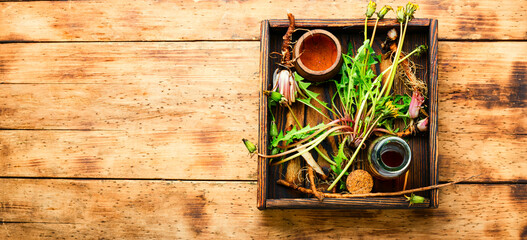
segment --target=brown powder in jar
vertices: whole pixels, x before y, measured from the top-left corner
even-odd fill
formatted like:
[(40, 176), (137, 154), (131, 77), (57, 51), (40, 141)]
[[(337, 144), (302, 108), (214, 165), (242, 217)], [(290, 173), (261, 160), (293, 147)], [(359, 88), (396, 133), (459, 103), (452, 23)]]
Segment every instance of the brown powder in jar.
[(327, 69), (331, 67), (337, 58), (337, 48), (331, 38), (325, 35), (319, 34), (313, 34), (315, 35), (305, 38), (300, 48), (301, 55), (300, 59), (305, 66), (311, 70), (316, 71), (322, 71)]

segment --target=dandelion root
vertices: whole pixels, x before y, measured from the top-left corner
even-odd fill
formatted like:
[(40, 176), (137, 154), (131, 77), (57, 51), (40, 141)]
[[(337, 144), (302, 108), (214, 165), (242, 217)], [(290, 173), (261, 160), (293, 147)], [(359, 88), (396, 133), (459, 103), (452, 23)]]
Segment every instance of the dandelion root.
[(282, 56), (282, 64), (290, 62), (291, 58), (291, 49), (292, 35), (294, 31), (295, 27), (295, 19), (293, 15), (294, 14), (288, 13), (288, 18), (290, 23), (288, 28), (284, 36), (283, 35), (283, 40), (281, 48)]
[(315, 196), (316, 197), (321, 201), (323, 201), (324, 197), (322, 193), (317, 190), (315, 181), (314, 176), (314, 172), (312, 167), (308, 167), (308, 175), (310, 183), (311, 189), (311, 190)]
[[(429, 190), (436, 189), (456, 184), (463, 181), (479, 176), (480, 175), (475, 175), (477, 176), (472, 176), (468, 178), (452, 182), (413, 189), (395, 192), (382, 192), (376, 193), (354, 194), (349, 194), (327, 193), (320, 193), (326, 198), (344, 198), (365, 197), (369, 197), (392, 196), (398, 196), (411, 193)], [(314, 196), (313, 190), (298, 186), (292, 183), (280, 179), (276, 182), (279, 184), (299, 191), (308, 194), (313, 194)]]

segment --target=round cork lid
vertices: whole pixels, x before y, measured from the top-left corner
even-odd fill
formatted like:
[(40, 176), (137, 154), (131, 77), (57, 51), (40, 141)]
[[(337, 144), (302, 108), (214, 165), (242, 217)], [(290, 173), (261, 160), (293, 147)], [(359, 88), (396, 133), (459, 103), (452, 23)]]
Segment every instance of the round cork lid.
[(352, 172), (351, 172), (347, 178), (346, 185), (347, 188), (349, 192), (353, 194), (357, 194), (368, 193), (372, 191), (373, 185), (373, 181), (372, 177), (367, 171), (363, 170), (356, 170)]

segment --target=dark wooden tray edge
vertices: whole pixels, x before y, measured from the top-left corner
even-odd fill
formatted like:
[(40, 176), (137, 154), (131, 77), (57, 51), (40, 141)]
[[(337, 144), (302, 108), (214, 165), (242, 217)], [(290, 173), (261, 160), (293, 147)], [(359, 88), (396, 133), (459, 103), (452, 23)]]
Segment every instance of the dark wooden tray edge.
[[(330, 27), (363, 28), (364, 24), (364, 20), (356, 19), (295, 19), (295, 26), (298, 28), (302, 28), (304, 27), (309, 28)], [(264, 20), (269, 22), (270, 28), (285, 28), (289, 26), (288, 20), (284, 19), (273, 19), (269, 20)], [(427, 18), (417, 18), (409, 22), (409, 26), (418, 27), (426, 27), (430, 26), (431, 20)], [(396, 19), (384, 19), (378, 22), (378, 27), (398, 27), (399, 25)], [(368, 20), (368, 26), (373, 27), (375, 24), (375, 20)]]
[[(438, 68), (437, 64), (438, 42), (438, 19), (430, 19), (429, 44), (429, 89), (436, 89), (436, 91), (429, 92), (429, 101), (430, 105), (429, 107), (430, 117), (429, 122), (430, 124), (429, 143), (430, 175), (430, 184), (433, 185), (438, 183), (438, 157), (437, 142), (438, 120), (438, 90), (437, 92), (438, 82)], [(439, 203), (438, 194), (438, 189), (430, 190), (430, 208), (437, 208)]]
[[(269, 21), (264, 19), (261, 23), (260, 60), (260, 68), (261, 90), (266, 89), (269, 82), (268, 75), (268, 61), (269, 35)], [(257, 205), (258, 209), (262, 210), (266, 208), (267, 188), (268, 165), (266, 159), (258, 156), (258, 170), (257, 183), (258, 187), (257, 192)], [(261, 106), (267, 106), (265, 95), (259, 90), (259, 118), (258, 122), (259, 126), (258, 139), (258, 149), (266, 149), (268, 136), (266, 129), (267, 124), (267, 112), (265, 107), (262, 112)]]
[(404, 197), (395, 198), (383, 197), (376, 197), (374, 198), (351, 198), (345, 199), (327, 198), (320, 202), (317, 198), (295, 199), (268, 199), (267, 202), (266, 208), (271, 209), (404, 209), (425, 208), (429, 208), (430, 204), (429, 203), (413, 204), (411, 207)]

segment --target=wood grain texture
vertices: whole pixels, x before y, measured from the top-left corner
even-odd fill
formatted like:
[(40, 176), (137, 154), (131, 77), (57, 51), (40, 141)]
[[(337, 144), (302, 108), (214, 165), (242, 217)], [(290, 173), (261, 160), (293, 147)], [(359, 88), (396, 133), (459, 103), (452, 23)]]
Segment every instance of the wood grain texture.
[(439, 134), (439, 181), (450, 181), (467, 178), (475, 175), (482, 174), (470, 181), (506, 181), (527, 182), (527, 164), (521, 156), (527, 155), (527, 138), (523, 135), (506, 135), (473, 133), (467, 134)]
[(190, 130), (158, 131), (32, 131), (7, 130), (0, 131), (0, 175), (5, 176), (71, 177), (114, 178), (152, 178), (175, 179), (199, 179), (220, 180), (225, 179), (256, 180), (256, 168), (255, 157), (250, 158), (241, 140), (241, 137), (256, 138), (256, 130), (250, 129), (246, 132), (241, 131), (235, 135), (231, 129), (215, 130), (194, 128)]
[[(225, 130), (248, 131), (256, 128), (257, 116), (258, 91), (255, 86), (258, 81), (258, 61), (256, 57), (259, 48), (252, 42), (231, 43), (159, 43), (93, 44), (76, 46), (67, 44), (42, 44), (30, 51), (40, 57), (16, 58), (12, 62), (12, 51), (8, 48), (25, 49), (27, 44), (5, 45), (6, 56), (2, 58), (3, 65), (1, 69), (3, 82), (28, 83), (87, 83), (83, 84), (10, 84), (1, 86), (1, 108), (2, 118), (0, 124), (2, 128), (25, 128), (38, 129), (43, 128), (60, 129), (105, 129), (176, 130), (190, 127), (220, 131)], [(25, 70), (36, 72), (35, 77), (23, 78)], [(38, 66), (40, 62), (55, 62), (48, 66)], [(50, 56), (42, 52), (53, 52), (60, 48), (55, 55)], [(106, 58), (115, 61), (113, 67), (111, 63), (105, 63)], [(17, 121), (18, 117), (27, 119), (25, 123)], [(65, 57), (55, 56), (65, 52), (69, 54)], [(88, 83), (107, 83), (111, 84), (90, 84)], [(94, 52), (85, 52), (91, 48)], [(244, 64), (236, 68), (235, 64)], [(73, 65), (80, 66), (72, 69)], [(37, 65), (36, 69), (30, 65)], [(240, 126), (247, 126), (246, 130)]]
[[(434, 169), (430, 173), (430, 185), (438, 184), (438, 132), (438, 59), (438, 21), (435, 19), (430, 19), (429, 38), (430, 43), (428, 47), (429, 49), (428, 55), (429, 77), (428, 89), (429, 89), (429, 114), (430, 112), (429, 121), (429, 147), (428, 147), (430, 163), (430, 169)], [(430, 190), (430, 208), (437, 208), (439, 203), (438, 200), (438, 189)], [(430, 91), (432, 89), (436, 89), (436, 91)]]
[[(240, 138), (257, 139), (258, 105), (258, 58), (259, 46), (257, 42), (197, 42), (193, 43), (100, 43), (4, 44), (0, 48), (0, 86), (0, 128), (19, 129), (50, 129), (38, 132), (19, 130), (0, 133), (2, 152), (7, 154), (0, 163), (1, 176), (106, 177), (200, 179), (256, 179), (256, 158), (249, 158), (243, 148)], [(525, 155), (526, 131), (525, 89), (526, 49), (523, 42), (439, 42), (439, 98), (438, 141), (440, 181), (456, 180), (484, 172), (472, 181), (526, 181), (527, 163), (515, 157)], [(117, 130), (112, 132), (56, 131), (52, 129)], [(90, 168), (78, 159), (91, 159), (98, 167)], [(209, 167), (216, 161), (222, 162), (224, 167)], [(100, 143), (112, 143), (116, 148), (110, 149)], [(190, 171), (197, 165), (201, 171)], [(40, 164), (31, 164), (37, 158)], [(183, 169), (175, 169), (180, 163)], [(170, 165), (166, 168), (160, 162)]]
[[(353, 29), (364, 30), (364, 19), (357, 18), (355, 19), (299, 19), (295, 20), (295, 28), (338, 28)], [(399, 27), (400, 23), (394, 18), (386, 18), (381, 20), (376, 24), (380, 28), (388, 28)], [(271, 28), (287, 28), (289, 25), (289, 20), (285, 19), (273, 19), (268, 21)], [(422, 27), (427, 27), (431, 24), (428, 18), (416, 18), (411, 21), (408, 24), (409, 27), (413, 27), (417, 26)], [(371, 19), (367, 21), (367, 25), (373, 29), (376, 23), (376, 19)]]
[(106, 84), (109, 89), (115, 84), (122, 85), (149, 83), (169, 83), (178, 89), (186, 88), (184, 93), (190, 94), (194, 93), (199, 94), (208, 86), (217, 86), (224, 90), (235, 91), (237, 86), (239, 90), (252, 89), (257, 97), (256, 86), (258, 82), (258, 60), (259, 46), (257, 42), (238, 41), (240, 42), (121, 42), (78, 43), (27, 43), (2, 44), (0, 48), (0, 83), (29, 83), (48, 84), (63, 83)]
[(464, 239), (468, 238), (489, 239), (521, 239), (527, 227), (527, 219), (524, 213), (527, 209), (527, 185), (458, 185), (440, 190), (440, 209), (402, 211), (398, 210), (281, 210), (258, 211), (254, 206), (257, 185), (253, 182), (190, 182), (168, 181), (122, 181), (74, 180), (0, 179), (1, 188), (0, 193), (0, 239), (17, 239), (40, 238), (47, 239), (83, 237), (141, 239), (149, 238), (164, 239), (225, 239), (259, 239), (300, 238), (304, 239), (331, 238), (402, 238), (410, 236), (429, 239)]
[[(2, 159), (0, 166), (0, 176), (69, 177), (145, 178), (194, 179), (233, 179), (256, 180), (256, 158), (249, 158), (240, 139), (244, 137), (256, 139), (256, 130), (244, 133), (235, 134), (231, 131), (213, 132), (209, 130), (183, 131), (155, 131), (137, 132), (115, 131), (0, 131), (0, 155)], [(465, 178), (479, 174), (483, 174), (470, 181), (526, 181), (527, 163), (517, 158), (527, 154), (527, 138), (521, 136), (478, 133), (464, 134), (440, 133), (438, 139), (439, 155), (440, 181), (451, 181)]]
[(221, 84), (213, 84), (219, 78), (212, 78), (200, 83), (184, 82), (180, 84), (173, 81), (152, 82), (147, 80), (130, 85), (74, 84), (50, 84), (46, 85), (30, 84), (20, 84), (2, 85), (0, 96), (2, 115), (0, 119), (0, 124), (3, 128), (12, 129), (44, 129), (123, 130), (151, 131), (195, 129), (218, 131), (249, 131), (257, 128), (249, 123), (257, 123), (257, 113), (256, 106), (258, 93), (252, 88), (243, 86), (250, 86), (252, 81), (236, 80), (230, 83), (232, 92), (226, 92), (229, 79), (225, 79)]
[[(523, 116), (527, 115), (527, 84), (526, 80), (527, 64), (525, 42), (487, 42), (481, 43), (461, 42), (451, 43), (439, 42), (439, 113), (439, 132), (459, 132), (463, 133), (480, 132), (494, 133), (499, 130), (501, 134), (523, 135), (527, 133), (527, 119)], [(466, 126), (479, 126), (477, 130), (472, 128), (468, 130)]]
[[(267, 72), (269, 61), (267, 62), (269, 49), (268, 50), (269, 42), (269, 24), (267, 20), (261, 22), (261, 36), (262, 40), (260, 43), (260, 79), (266, 79), (261, 82), (261, 89), (266, 89), (270, 80), (268, 78), (269, 73)], [(268, 173), (268, 160), (258, 156), (257, 185), (258, 183), (257, 198), (257, 209), (265, 209), (267, 197), (268, 185), (267, 179)], [(267, 111), (259, 111), (258, 126), (258, 151), (261, 152), (267, 144), (268, 138), (267, 130), (267, 123), (266, 118), (268, 120)], [(265, 106), (267, 102), (267, 97), (260, 91), (259, 106), (259, 110), (263, 104)]]
[(272, 199), (267, 199), (267, 208), (270, 209), (344, 209), (348, 210), (353, 209), (415, 209), (430, 208), (430, 202), (428, 199), (422, 203), (416, 204), (409, 206), (408, 202), (404, 196), (398, 197), (377, 197), (355, 198), (326, 198), (321, 202), (316, 198), (298, 198), (294, 199), (290, 198)]
[[(288, 8), (298, 19), (309, 18), (322, 18), (339, 19), (362, 18), (367, 0), (311, 1), (294, 0), (289, 2), (256, 0), (238, 1), (192, 1), (188, 0), (172, 1), (121, 1), (117, 0), (99, 1), (58, 1), (0, 2), (0, 19), (6, 19), (0, 23), (0, 41), (90, 41), (183, 40), (255, 40), (259, 38), (259, 24), (262, 19), (284, 19)], [(416, 16), (439, 19), (440, 24), (439, 35), (440, 39), (527, 39), (526, 0), (504, 2), (489, 0), (452, 1), (446, 0), (419, 1), (420, 8)], [(378, 4), (405, 5), (407, 1), (399, 0), (390, 0)], [(387, 16), (393, 18), (393, 12)]]

